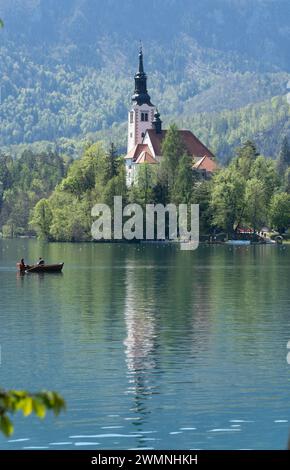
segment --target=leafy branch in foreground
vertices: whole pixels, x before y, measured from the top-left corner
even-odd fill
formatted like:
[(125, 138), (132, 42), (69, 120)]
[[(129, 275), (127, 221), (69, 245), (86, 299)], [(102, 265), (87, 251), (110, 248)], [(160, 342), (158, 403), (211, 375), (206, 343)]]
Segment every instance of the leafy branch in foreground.
[(53, 391), (44, 391), (33, 394), (25, 391), (19, 391), (15, 390), (7, 391), (0, 389), (0, 430), (4, 435), (8, 437), (12, 435), (14, 431), (14, 427), (8, 414), (14, 414), (19, 411), (21, 411), (25, 417), (30, 415), (33, 413), (42, 420), (46, 416), (46, 412), (50, 410), (53, 411), (56, 416), (63, 410), (65, 410), (65, 401), (59, 394)]

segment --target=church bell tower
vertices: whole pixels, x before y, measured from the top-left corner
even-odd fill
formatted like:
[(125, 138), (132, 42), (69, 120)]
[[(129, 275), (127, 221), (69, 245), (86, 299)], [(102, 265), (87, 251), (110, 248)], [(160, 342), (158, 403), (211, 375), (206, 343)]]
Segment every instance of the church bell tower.
[(152, 129), (152, 123), (154, 119), (155, 108), (151, 101), (150, 97), (147, 90), (147, 76), (144, 71), (142, 46), (140, 47), (139, 56), (139, 66), (138, 71), (135, 75), (135, 90), (132, 99), (133, 105), (128, 115), (128, 141), (127, 152), (129, 153), (137, 144), (141, 144), (144, 136), (147, 129)]

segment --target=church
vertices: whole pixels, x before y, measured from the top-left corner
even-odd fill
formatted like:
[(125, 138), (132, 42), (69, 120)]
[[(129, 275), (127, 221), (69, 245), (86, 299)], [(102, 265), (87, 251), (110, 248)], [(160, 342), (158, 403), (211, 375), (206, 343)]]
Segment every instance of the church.
[[(147, 76), (144, 71), (142, 46), (139, 52), (139, 66), (138, 71), (135, 75), (135, 90), (132, 99), (133, 104), (131, 109), (128, 114), (128, 134), (127, 155), (125, 156), (127, 185), (131, 186), (136, 179), (138, 172), (139, 165), (146, 163), (154, 165), (159, 164), (162, 158), (162, 143), (166, 135), (167, 131), (162, 129), (162, 122), (157, 108), (151, 103), (151, 99), (147, 90)], [(179, 130), (180, 136), (186, 151), (192, 158), (193, 168), (200, 173), (204, 177), (209, 177), (217, 168), (215, 157), (209, 149), (189, 130)]]

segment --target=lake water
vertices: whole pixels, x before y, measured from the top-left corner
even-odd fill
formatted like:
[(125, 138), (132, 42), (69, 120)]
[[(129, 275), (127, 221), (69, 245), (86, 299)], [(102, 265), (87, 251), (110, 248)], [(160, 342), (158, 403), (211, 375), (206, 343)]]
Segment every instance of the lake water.
[[(43, 422), (34, 417), (24, 418), (20, 415), (15, 418), (15, 432), (12, 438), (0, 437), (1, 449), (249, 449), (282, 449), (286, 446), (290, 424), (290, 365), (286, 364), (287, 343), (290, 339), (290, 248), (265, 246), (255, 247), (200, 247), (196, 252), (181, 252), (178, 247), (154, 245), (80, 244), (44, 244), (31, 240), (0, 241), (0, 338), (1, 350), (0, 383), (2, 387), (36, 390), (45, 388), (60, 391), (67, 401), (67, 412), (56, 418), (48, 416)], [(42, 255), (47, 262), (65, 261), (63, 274), (18, 276), (14, 263), (23, 256), (31, 263)]]

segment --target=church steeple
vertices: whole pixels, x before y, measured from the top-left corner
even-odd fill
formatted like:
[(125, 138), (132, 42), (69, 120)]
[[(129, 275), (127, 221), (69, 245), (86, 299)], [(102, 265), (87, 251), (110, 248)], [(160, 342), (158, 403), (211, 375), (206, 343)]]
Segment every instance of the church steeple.
[(139, 69), (138, 73), (140, 74), (144, 74), (143, 58), (143, 54), (142, 45), (140, 45), (139, 54)]
[(147, 76), (144, 71), (143, 58), (143, 54), (142, 45), (140, 46), (139, 55), (139, 67), (138, 71), (135, 75), (135, 89), (134, 93), (132, 97), (132, 101), (135, 101), (140, 107), (142, 104), (146, 104), (150, 106), (153, 106), (150, 100), (151, 100), (147, 90)]

